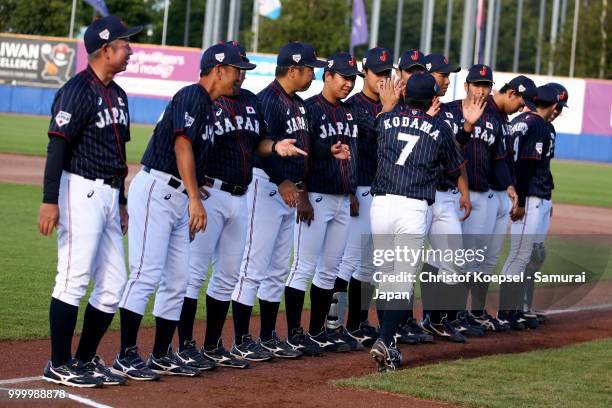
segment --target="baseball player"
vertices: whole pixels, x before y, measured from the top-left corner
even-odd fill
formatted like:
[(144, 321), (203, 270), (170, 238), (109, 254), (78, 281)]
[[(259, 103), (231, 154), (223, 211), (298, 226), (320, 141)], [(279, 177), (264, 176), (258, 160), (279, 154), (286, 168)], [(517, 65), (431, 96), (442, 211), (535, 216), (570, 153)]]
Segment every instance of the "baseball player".
[(379, 84), (391, 76), (393, 68), (391, 52), (387, 48), (377, 47), (368, 51), (362, 62), (364, 73), (363, 90), (349, 98), (346, 102), (356, 120), (358, 128), (357, 153), (357, 186), (354, 194), (350, 195), (350, 213), (348, 238), (338, 272), (338, 277), (334, 285), (332, 305), (327, 324), (328, 328), (336, 328), (344, 325), (347, 286), (348, 288), (348, 314), (346, 322), (346, 329), (353, 338), (366, 347), (371, 347), (378, 336), (378, 330), (368, 323), (368, 311), (373, 292), (372, 277), (375, 272), (371, 257), (372, 250), (370, 218), (370, 207), (372, 199), (370, 188), (377, 166), (375, 119), (382, 106), (379, 96)]
[[(94, 387), (123, 384), (126, 380), (111, 373), (96, 354), (96, 350), (114, 315), (126, 280), (123, 240), (127, 225), (126, 199), (124, 193), (124, 180), (127, 173), (125, 143), (130, 140), (128, 103), (126, 93), (112, 80), (116, 74), (125, 70), (132, 51), (129, 44), (129, 37), (139, 32), (141, 27), (128, 28), (114, 15), (94, 21), (86, 30), (84, 40), (88, 56), (88, 66), (59, 89), (53, 101), (52, 116), (48, 132), (49, 139), (47, 160), (45, 168), (43, 202), (38, 215), (38, 228), (42, 235), (49, 236), (57, 226), (58, 246), (58, 260), (57, 273), (49, 311), (51, 346), (51, 359), (44, 368), (43, 379), (50, 382), (77, 387)], [(71, 342), (77, 319), (79, 302), (86, 292), (91, 275), (94, 284), (85, 313), (81, 338), (74, 359), (71, 352)]]
[[(204, 155), (214, 140), (214, 127), (212, 101), (222, 96), (234, 95), (239, 91), (240, 70), (254, 69), (254, 65), (243, 60), (237, 47), (230, 44), (216, 44), (202, 54), (200, 66), (200, 79), (197, 83), (183, 88), (173, 97), (155, 128), (141, 162), (144, 166), (131, 182), (129, 211), (130, 217), (129, 254), (131, 272), (120, 303), (121, 331), (121, 347), (112, 367), (115, 372), (136, 380), (155, 380), (160, 375), (198, 376), (202, 370), (214, 368), (214, 363), (201, 361), (187, 365), (172, 350), (171, 342), (178, 322), (189, 279), (189, 244), (196, 234), (206, 228), (207, 216), (202, 204), (200, 186), (204, 185), (203, 173)], [(136, 342), (140, 323), (150, 296), (156, 290), (153, 313), (156, 318), (155, 344), (146, 366), (137, 352)]]
[[(255, 159), (253, 177), (247, 192), (247, 207), (248, 211), (246, 240), (238, 281), (232, 294), (233, 309), (239, 313), (234, 324), (247, 330), (251, 309), (257, 296), (259, 300), (261, 323), (259, 344), (279, 358), (296, 358), (304, 354), (320, 354), (320, 348), (306, 338), (303, 332), (294, 331), (287, 341), (281, 341), (276, 333), (275, 326), (284, 286), (289, 269), (293, 233), (296, 217), (296, 209), (300, 190), (304, 188), (308, 163), (304, 156), (280, 160), (275, 156)], [(314, 69), (325, 67), (325, 62), (317, 59), (314, 48), (307, 44), (292, 42), (283, 46), (278, 53), (275, 80), (257, 95), (259, 109), (267, 125), (268, 134), (276, 141), (289, 136), (297, 141), (295, 146), (309, 153), (309, 136), (304, 102), (296, 93), (308, 89), (314, 78)]]
[[(253, 341), (248, 332), (248, 317), (246, 328), (241, 326), (241, 311), (234, 307), (236, 341), (230, 352), (223, 348), (220, 337), (233, 291), (236, 283), (244, 249), (247, 227), (247, 206), (246, 193), (252, 178), (254, 152), (268, 156), (273, 152), (280, 156), (307, 154), (291, 145), (296, 139), (287, 139), (275, 142), (266, 134), (264, 121), (259, 110), (256, 96), (247, 90), (241, 89), (237, 96), (222, 96), (215, 101), (214, 128), (215, 144), (207, 152), (204, 161), (204, 184), (212, 194), (202, 200), (207, 212), (207, 228), (203, 233), (197, 234), (190, 247), (190, 277), (178, 327), (180, 347), (177, 356), (189, 365), (207, 358), (222, 366), (238, 368), (248, 368), (248, 361), (266, 361), (273, 358), (272, 354)], [(205, 279), (212, 258), (213, 274), (207, 290), (206, 301), (207, 321), (204, 347), (201, 351), (197, 349), (193, 337), (193, 327), (196, 314), (199, 291)], [(236, 42), (230, 42), (240, 48), (243, 61), (249, 62), (244, 49)], [(244, 80), (246, 71), (241, 71), (240, 86)]]
[(350, 207), (349, 194), (354, 194), (357, 180), (356, 165), (358, 128), (357, 121), (349, 107), (342, 102), (352, 91), (359, 71), (354, 56), (341, 51), (328, 58), (324, 73), (324, 86), (322, 92), (305, 101), (310, 137), (311, 153), (305, 188), (301, 195), (297, 210), (298, 225), (294, 232), (294, 261), (285, 287), (288, 329), (290, 333), (301, 330), (301, 316), (305, 293), (311, 278), (310, 296), (311, 302), (309, 336), (311, 341), (325, 351), (342, 352), (358, 348), (358, 342), (348, 335), (343, 326), (332, 329), (325, 328), (325, 319), (331, 303), (339, 268), (349, 231)]
[[(537, 271), (539, 271), (544, 262), (546, 255), (546, 250), (544, 244), (544, 240), (546, 236), (549, 224), (545, 221), (540, 227), (538, 233), (535, 238), (531, 257), (525, 271), (526, 277), (530, 277)], [(544, 321), (547, 318), (545, 314), (536, 312), (531, 310), (533, 301), (534, 279), (525, 279), (525, 290), (523, 310), (523, 317), (528, 325), (537, 327), (537, 323)], [(559, 102), (550, 119), (551, 135), (553, 142), (556, 138), (556, 132), (552, 122), (562, 113), (563, 109), (568, 107), (567, 102), (569, 96), (567, 90), (563, 85), (556, 83), (548, 83), (547, 85), (553, 88), (557, 91)], [(551, 203), (551, 217), (553, 212)], [(554, 154), (554, 144), (552, 153)]]
[[(437, 250), (457, 249), (463, 247), (461, 224), (471, 213), (471, 204), (466, 171), (462, 166), (460, 176), (456, 178), (448, 177), (441, 168), (436, 186), (435, 201), (431, 207), (429, 216), (430, 220), (429, 241), (431, 248)], [(440, 282), (436, 283), (421, 281), (421, 295), (424, 311), (421, 326), (426, 332), (436, 337), (455, 342), (465, 342), (467, 338), (461, 333), (467, 330), (455, 318), (456, 310), (466, 296), (465, 285)], [(460, 67), (450, 63), (447, 58), (439, 54), (431, 54), (425, 57), (425, 66), (435, 79), (439, 89), (437, 96), (432, 105), (432, 116), (438, 116), (452, 129), (457, 145), (462, 146), (468, 141), (473, 125), (481, 115), (484, 109), (484, 102), (475, 97), (462, 102), (463, 118), (455, 114), (448, 103), (439, 103), (439, 99), (445, 95), (450, 83), (450, 74), (459, 71)], [(427, 259), (423, 266), (423, 270), (434, 274), (451, 275), (461, 272), (455, 262), (444, 262), (434, 259)]]
[[(554, 187), (552, 175), (550, 171), (550, 162), (554, 155), (555, 134), (549, 122), (554, 116), (559, 100), (559, 94), (553, 86), (545, 85), (537, 88), (537, 93), (524, 102), (530, 111), (517, 116), (512, 122), (512, 131), (515, 138), (515, 165), (516, 187), (519, 199), (518, 206), (511, 216), (512, 221), (510, 251), (502, 270), (503, 274), (514, 276), (524, 273), (533, 253), (534, 243), (543, 241), (550, 221), (551, 203), (551, 194)], [(498, 318), (508, 323), (512, 329), (521, 330), (527, 327), (537, 328), (537, 319), (525, 319), (522, 313), (524, 297), (524, 286), (522, 282), (508, 282), (500, 285), (500, 302)]]
[[(416, 250), (423, 247), (428, 228), (428, 207), (434, 202), (439, 166), (443, 166), (449, 177), (458, 177), (464, 162), (451, 130), (440, 117), (432, 117), (426, 114), (439, 90), (435, 80), (429, 73), (411, 76), (406, 85), (405, 107), (397, 106), (391, 111), (387, 111), (387, 100), (397, 98), (398, 93), (391, 80), (385, 82), (381, 95), (384, 104), (383, 113), (377, 118), (378, 168), (372, 186), (373, 200), (371, 210), (371, 220), (375, 251), (390, 249), (400, 246)], [(405, 314), (405, 295), (412, 296), (412, 283), (385, 283), (384, 277), (393, 277), (394, 271), (416, 275), (420, 262), (399, 263), (395, 260), (381, 265), (382, 277), (378, 292), (402, 293), (402, 298), (392, 297), (386, 298), (383, 321), (380, 336), (371, 349), (371, 355), (376, 360), (379, 371), (393, 370), (401, 364), (401, 356), (394, 339), (398, 326)]]

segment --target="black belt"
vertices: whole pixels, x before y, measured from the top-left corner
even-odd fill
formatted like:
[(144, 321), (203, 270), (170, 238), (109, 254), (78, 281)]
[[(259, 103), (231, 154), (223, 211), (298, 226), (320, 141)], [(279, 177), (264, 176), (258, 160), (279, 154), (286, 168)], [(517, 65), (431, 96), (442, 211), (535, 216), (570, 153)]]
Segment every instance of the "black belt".
[[(244, 195), (247, 191), (248, 187), (237, 185), (232, 185), (228, 183), (222, 181), (221, 183), (220, 190), (227, 192), (234, 196), (240, 196)], [(208, 187), (213, 187), (216, 180), (210, 177), (206, 176), (204, 178), (204, 185)]]
[[(117, 177), (114, 177), (103, 179), (103, 183), (110, 186), (111, 188), (120, 189), (124, 179), (119, 176), (115, 176)], [(99, 178), (83, 177), (86, 179), (94, 181), (98, 179)]]
[[(182, 182), (178, 179), (173, 176), (168, 180), (167, 184), (171, 187), (177, 189), (182, 186)], [(143, 166), (142, 170), (150, 174), (151, 169), (150, 167), (144, 166)], [(183, 193), (187, 195), (188, 194), (186, 190), (183, 190)]]

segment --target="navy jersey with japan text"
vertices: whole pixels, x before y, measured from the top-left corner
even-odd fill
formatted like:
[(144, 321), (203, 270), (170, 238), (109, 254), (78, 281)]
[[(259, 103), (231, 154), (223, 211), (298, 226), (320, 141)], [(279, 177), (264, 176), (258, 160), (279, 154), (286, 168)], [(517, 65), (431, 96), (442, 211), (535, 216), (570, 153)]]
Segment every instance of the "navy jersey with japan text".
[(327, 158), (317, 158), (312, 153), (309, 157), (309, 171), (306, 180), (306, 184), (309, 192), (315, 192), (325, 194), (349, 194), (355, 192), (357, 179), (358, 133), (358, 126), (356, 120), (348, 106), (342, 102), (336, 105), (332, 104), (324, 98), (322, 94), (318, 94), (305, 101), (308, 122), (310, 127), (310, 143), (312, 152), (316, 143), (329, 149), (338, 141), (349, 146), (351, 153), (351, 158), (347, 160), (338, 160), (331, 156)]
[(375, 101), (368, 97), (363, 92), (359, 92), (346, 100), (346, 103), (351, 110), (357, 121), (358, 127), (358, 147), (357, 170), (357, 186), (371, 186), (373, 180), (376, 173), (377, 165), (377, 149), (375, 123), (376, 115), (382, 110), (382, 105), (380, 101)]
[[(554, 155), (555, 132), (553, 127), (540, 116), (530, 111), (519, 115), (511, 121), (515, 150), (515, 169), (517, 180), (517, 193), (524, 196), (534, 196), (546, 199), (550, 199), (554, 187), (552, 175), (550, 169), (550, 162)], [(528, 171), (529, 175), (525, 176)]]
[(194, 84), (185, 87), (178, 91), (166, 107), (161, 120), (157, 123), (142, 159), (142, 164), (156, 170), (168, 173), (180, 179), (174, 147), (176, 137), (185, 137), (191, 140), (195, 163), (198, 185), (203, 185), (203, 173), (204, 157), (207, 150), (213, 142), (214, 136), (212, 122), (212, 102), (206, 90), (200, 84)]
[(427, 200), (431, 205), (434, 201), (439, 168), (441, 165), (449, 175), (456, 178), (464, 162), (458, 147), (455, 142), (451, 129), (439, 116), (431, 117), (421, 110), (409, 108), (396, 110), (382, 114), (377, 118), (378, 148), (378, 166), (375, 178), (372, 185), (372, 194), (392, 194)]
[(125, 143), (130, 140), (128, 102), (125, 92), (113, 81), (106, 86), (101, 82), (89, 65), (88, 67), (69, 80), (56, 94), (51, 109), (51, 120), (48, 132), (49, 136), (57, 136), (65, 138), (68, 142), (69, 147), (63, 170), (91, 179), (101, 178), (106, 179), (119, 177), (124, 178), (127, 174)]
[[(257, 94), (259, 110), (265, 121), (269, 138), (275, 141), (279, 141), (287, 138), (296, 139), (295, 146), (307, 152), (309, 151), (309, 143), (308, 126), (306, 116), (306, 111), (303, 100), (296, 94), (291, 96), (286, 93), (278, 81), (274, 81)], [(296, 182), (304, 181), (308, 170), (308, 161), (304, 156), (285, 158), (280, 158), (275, 155), (267, 157), (255, 157), (255, 166), (263, 169), (273, 183), (279, 184), (285, 180)]]
[(207, 151), (204, 162), (204, 172), (206, 176), (219, 179), (230, 184), (245, 187), (251, 182), (254, 155), (254, 151), (259, 143), (266, 135), (266, 126), (259, 112), (257, 97), (250, 91), (242, 89), (237, 97), (219, 97), (214, 104), (215, 111), (213, 117), (214, 145)]
[[(502, 125), (498, 119), (497, 108), (492, 106), (494, 102), (488, 101), (484, 111), (479, 119), (475, 124), (472, 132), (471, 137), (463, 147), (463, 154), (467, 161), (466, 168), (468, 178), (469, 190), (485, 192), (489, 190), (489, 173), (492, 171), (493, 161), (498, 160), (504, 160), (506, 156), (503, 140)], [(456, 100), (447, 105), (452, 114), (463, 119), (462, 108), (462, 100)]]
[[(511, 181), (514, 185), (514, 158), (513, 139), (511, 125), (507, 114), (499, 109), (493, 101), (493, 97), (489, 95), (489, 102), (494, 109), (494, 113), (497, 117), (502, 129), (502, 138), (506, 154), (505, 162), (509, 170), (511, 177)], [(499, 179), (495, 172), (490, 171), (489, 176), (489, 182), (491, 190), (500, 191), (504, 191), (507, 187), (504, 182)]]
[[(443, 120), (451, 129), (455, 138), (455, 140), (460, 146), (466, 142), (466, 133), (463, 129), (463, 118), (452, 111), (451, 110), (448, 103), (440, 103), (440, 109), (436, 116)], [(437, 189), (444, 191), (457, 188), (457, 179), (448, 176), (444, 169), (440, 167)]]

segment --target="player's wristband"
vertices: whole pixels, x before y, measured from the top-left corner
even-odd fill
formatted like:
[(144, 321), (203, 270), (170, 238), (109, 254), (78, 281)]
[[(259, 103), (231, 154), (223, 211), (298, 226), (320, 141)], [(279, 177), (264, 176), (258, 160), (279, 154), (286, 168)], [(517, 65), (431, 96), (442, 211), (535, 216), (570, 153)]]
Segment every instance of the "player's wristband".
[(274, 141), (271, 148), (272, 150), (272, 154), (274, 155), (278, 154), (277, 153), (275, 149), (276, 145), (277, 145), (277, 141)]

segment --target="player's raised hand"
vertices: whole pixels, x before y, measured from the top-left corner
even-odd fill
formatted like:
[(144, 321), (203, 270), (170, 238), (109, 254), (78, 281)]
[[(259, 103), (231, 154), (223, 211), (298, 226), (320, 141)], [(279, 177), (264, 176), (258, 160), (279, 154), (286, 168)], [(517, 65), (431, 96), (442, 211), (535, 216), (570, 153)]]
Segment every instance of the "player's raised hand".
[(309, 227), (314, 217), (314, 210), (308, 198), (308, 192), (302, 191), (298, 202), (296, 216), (296, 223), (305, 222)]
[(463, 116), (465, 120), (466, 125), (472, 127), (478, 120), (481, 116), (484, 111), (486, 104), (487, 99), (483, 96), (477, 96), (467, 99), (467, 98), (462, 101)]
[(433, 99), (431, 107), (430, 107), (426, 113), (430, 116), (435, 116), (439, 113), (440, 109), (441, 103), (438, 96), (435, 96)]
[(189, 198), (189, 223), (190, 237), (192, 237), (197, 233), (206, 229), (207, 223), (207, 215), (201, 200), (199, 196), (197, 197)]
[(387, 78), (378, 83), (379, 89), (379, 96), (381, 100), (382, 106), (381, 112), (388, 112), (392, 111), (399, 101), (402, 94), (401, 89), (401, 81), (397, 80), (396, 82), (393, 78)]
[(48, 236), (52, 234), (53, 230), (57, 225), (59, 220), (59, 208), (57, 204), (43, 203), (39, 209), (38, 222), (38, 228), (40, 233), (45, 236)]
[(351, 154), (349, 146), (345, 144), (342, 144), (341, 141), (337, 141), (337, 143), (331, 146), (331, 153), (336, 159), (341, 160), (347, 160), (351, 158)]
[(278, 191), (286, 205), (291, 208), (295, 208), (297, 206), (299, 199), (299, 193), (300, 191), (292, 181), (288, 180), (284, 180), (278, 187)]
[(469, 195), (461, 195), (459, 201), (460, 205), (460, 209), (463, 210), (464, 214), (460, 219), (461, 222), (465, 221), (470, 215), (472, 210), (472, 206), (471, 201)]
[(274, 145), (276, 155), (283, 157), (308, 156), (307, 152), (306, 152), (299, 148), (295, 146), (296, 139), (283, 139)]

